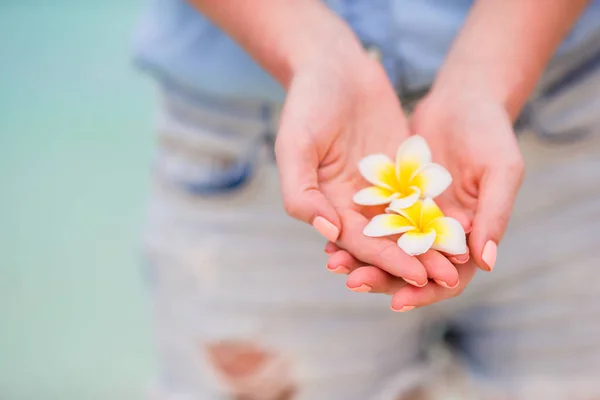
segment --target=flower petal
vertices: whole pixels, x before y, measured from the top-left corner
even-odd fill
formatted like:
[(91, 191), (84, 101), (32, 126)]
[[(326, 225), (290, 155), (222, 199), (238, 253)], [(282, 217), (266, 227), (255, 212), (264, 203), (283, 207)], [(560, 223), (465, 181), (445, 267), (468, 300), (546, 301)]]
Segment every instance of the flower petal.
[(427, 198), (422, 200), (421, 213), (420, 217), (419, 226), (423, 227), (424, 229), (428, 229), (431, 222), (439, 218), (445, 216), (432, 198)]
[(413, 135), (406, 139), (399, 147), (396, 154), (396, 174), (399, 182), (408, 181), (415, 171), (420, 167), (431, 162), (431, 152), (424, 138), (418, 135)]
[(391, 160), (386, 155), (380, 154), (376, 154), (374, 155), (370, 155), (364, 158), (359, 162), (358, 167), (360, 172), (365, 179), (373, 185), (385, 188), (394, 191), (397, 185), (397, 180), (395, 174), (395, 167)]
[(363, 230), (363, 235), (371, 237), (379, 237), (403, 233), (415, 229), (413, 225), (405, 217), (395, 214), (382, 214), (374, 217)]
[(403, 209), (407, 208), (411, 206), (418, 201), (421, 193), (417, 187), (410, 187), (411, 193), (407, 196), (393, 199), (393, 208), (398, 209)]
[(394, 200), (386, 210), (387, 212), (391, 211), (400, 215), (408, 219), (415, 227), (419, 227), (421, 219), (421, 211), (423, 202), (418, 200), (409, 207), (400, 207), (403, 206), (402, 202), (396, 202), (399, 200)]
[(430, 249), (434, 242), (436, 237), (436, 230), (430, 229), (424, 232), (412, 231), (405, 233), (398, 239), (397, 243), (400, 248), (407, 254), (412, 256), (422, 254), (426, 252)]
[(398, 194), (391, 191), (387, 189), (375, 186), (370, 186), (359, 191), (354, 195), (353, 199), (354, 203), (365, 206), (389, 204), (393, 200), (398, 197)]
[(442, 217), (436, 219), (429, 224), (429, 228), (435, 230), (436, 234), (435, 240), (432, 246), (433, 249), (438, 250), (450, 255), (458, 255), (467, 253), (466, 235), (462, 225), (456, 220), (450, 217)]
[(452, 178), (449, 172), (441, 165), (434, 163), (430, 163), (420, 167), (414, 174), (410, 180), (410, 184), (418, 187), (421, 191), (424, 197), (436, 197), (446, 190), (452, 182)]

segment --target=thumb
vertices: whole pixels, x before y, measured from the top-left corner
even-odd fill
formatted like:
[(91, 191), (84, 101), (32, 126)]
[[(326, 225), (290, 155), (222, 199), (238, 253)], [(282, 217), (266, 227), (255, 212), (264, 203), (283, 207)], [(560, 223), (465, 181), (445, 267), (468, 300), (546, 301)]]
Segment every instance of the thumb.
[(490, 272), (494, 268), (497, 254), (497, 247), (507, 227), (518, 190), (522, 182), (523, 176), (523, 164), (521, 160), (506, 166), (488, 170), (484, 175), (480, 184), (478, 205), (469, 240), (471, 255), (479, 267)]
[(287, 213), (297, 219), (313, 225), (316, 230), (329, 241), (336, 242), (341, 231), (341, 221), (334, 207), (324, 194), (320, 191), (318, 183), (318, 174), (319, 162), (318, 151), (310, 135), (304, 132), (287, 131), (283, 122), (276, 143), (275, 149), (284, 206)]

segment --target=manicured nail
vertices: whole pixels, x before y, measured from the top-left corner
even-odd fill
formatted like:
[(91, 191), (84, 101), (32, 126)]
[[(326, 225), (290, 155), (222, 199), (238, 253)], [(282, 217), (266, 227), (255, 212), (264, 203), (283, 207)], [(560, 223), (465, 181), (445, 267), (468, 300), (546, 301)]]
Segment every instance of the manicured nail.
[(329, 241), (334, 242), (338, 239), (339, 234), (339, 230), (336, 226), (326, 219), (318, 215), (314, 220), (312, 224), (315, 229), (323, 236)]
[(497, 244), (490, 240), (485, 244), (482, 254), (482, 258), (483, 260), (487, 265), (490, 272), (494, 268), (497, 256)]
[(455, 263), (456, 264), (463, 264), (467, 262), (469, 260), (470, 256), (468, 253), (466, 254), (459, 255), (457, 256), (452, 256), (449, 258), (451, 262)]
[(338, 274), (349, 274), (350, 272), (351, 271), (347, 268), (343, 266), (339, 266), (335, 268), (333, 268), (328, 265), (327, 264), (327, 269), (331, 272)]
[(398, 309), (394, 309), (396, 308), (391, 307), (392, 310), (396, 312), (407, 312), (412, 310), (416, 308), (415, 306), (404, 306)]
[(437, 279), (434, 279), (435, 282), (439, 285), (445, 288), (449, 289), (453, 289), (459, 286), (459, 281), (457, 281), (457, 283), (455, 285), (451, 286), (445, 282)]
[(355, 292), (370, 292), (372, 291), (372, 287), (368, 285), (364, 284), (361, 284), (361, 285), (355, 288), (351, 288), (349, 287), (347, 288)]
[(417, 282), (409, 280), (410, 279), (404, 279), (406, 282), (414, 286), (419, 287), (423, 287), (427, 285), (428, 281), (427, 281), (423, 284), (418, 284)]
[(333, 243), (329, 242), (328, 242), (325, 247), (324, 250), (325, 253), (330, 255), (331, 254), (335, 253), (337, 250), (336, 246)]

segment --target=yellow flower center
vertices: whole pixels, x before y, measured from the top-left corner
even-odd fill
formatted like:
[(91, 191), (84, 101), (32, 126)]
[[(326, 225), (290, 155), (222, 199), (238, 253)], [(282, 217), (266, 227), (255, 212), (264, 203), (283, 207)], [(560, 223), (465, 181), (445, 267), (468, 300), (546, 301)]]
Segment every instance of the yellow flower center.
[(414, 173), (416, 172), (419, 167), (419, 163), (414, 161), (408, 160), (404, 160), (400, 163), (398, 173), (394, 175), (393, 183), (395, 183), (393, 187), (395, 191), (399, 193), (403, 196), (410, 195), (413, 191), (409, 188), (413, 186), (419, 187), (417, 180), (418, 176), (413, 177)]

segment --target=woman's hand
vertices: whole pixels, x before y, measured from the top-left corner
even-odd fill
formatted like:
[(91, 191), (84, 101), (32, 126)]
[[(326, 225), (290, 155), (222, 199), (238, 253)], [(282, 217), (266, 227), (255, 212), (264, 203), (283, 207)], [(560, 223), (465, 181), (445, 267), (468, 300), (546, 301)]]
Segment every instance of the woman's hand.
[[(325, 252), (330, 256), (327, 267), (331, 272), (348, 275), (346, 284), (348, 289), (358, 292), (378, 293), (391, 295), (391, 309), (400, 312), (406, 312), (418, 307), (422, 307), (436, 303), (458, 296), (463, 292), (474, 276), (477, 268), (474, 262), (466, 255), (455, 261), (456, 265), (454, 271), (456, 284), (452, 288), (439, 279), (423, 287), (416, 287), (408, 284), (403, 280), (388, 273), (377, 267), (361, 262), (329, 241), (325, 248)], [(432, 276), (446, 273), (436, 269), (436, 260), (442, 260), (447, 261), (443, 255), (434, 251), (430, 251), (418, 257), (428, 266), (428, 273)], [(445, 264), (439, 262), (440, 266)]]
[(349, 26), (321, 2), (305, 2), (266, 0), (259, 14), (252, 2), (191, 0), (195, 6), (223, 29), (286, 89), (287, 94), (276, 144), (276, 151), (285, 206), (290, 215), (311, 224), (330, 240), (335, 241), (354, 256), (418, 286), (427, 284), (429, 270), (444, 271), (451, 285), (458, 280), (456, 269), (444, 258), (435, 262), (435, 268), (407, 255), (390, 239), (365, 237), (362, 231), (368, 220), (352, 202), (354, 193), (367, 185), (358, 172), (358, 161), (368, 154), (387, 152), (392, 157), (397, 147), (408, 135), (408, 127), (396, 95), (382, 67), (367, 55)]
[(444, 212), (450, 216), (457, 218), (470, 233), (468, 240), (471, 256), (482, 269), (491, 271), (495, 264), (497, 247), (506, 229), (513, 205), (524, 174), (524, 165), (509, 115), (502, 104), (481, 96), (470, 95), (466, 90), (451, 97), (434, 92), (417, 106), (411, 122), (412, 131), (421, 135), (428, 140), (435, 160), (446, 167), (453, 177), (453, 184), (436, 200)]
[[(439, 282), (420, 288), (410, 287), (390, 274), (355, 258), (350, 254), (330, 243), (325, 248), (330, 257), (327, 267), (333, 272), (348, 274), (347, 287), (358, 292), (363, 285), (371, 288), (371, 292), (392, 294), (392, 309), (399, 311), (407, 311), (415, 307), (425, 306), (459, 295), (474, 276), (476, 264), (489, 272), (495, 264), (497, 247), (506, 228), (515, 199), (523, 177), (524, 167), (510, 118), (502, 105), (478, 96), (471, 96), (465, 91), (463, 96), (445, 97), (435, 92), (423, 100), (417, 107), (411, 121), (411, 130), (426, 138), (431, 148), (434, 160), (447, 168), (453, 177), (453, 183), (436, 201), (446, 214), (459, 220), (469, 234), (470, 262), (468, 257), (449, 257), (456, 265), (460, 282), (457, 286), (450, 288)], [(425, 263), (427, 259), (440, 256), (434, 252), (428, 252), (418, 258)]]
[[(311, 224), (329, 240), (336, 243), (359, 260), (378, 267), (417, 286), (424, 286), (428, 281), (428, 271), (419, 260), (404, 253), (392, 240), (385, 238), (370, 238), (363, 235), (363, 229), (368, 222), (363, 210), (351, 202), (355, 193), (367, 185), (358, 171), (358, 162), (367, 155), (375, 153), (386, 153), (393, 157), (398, 145), (409, 135), (407, 123), (396, 95), (382, 67), (361, 49), (355, 50), (351, 44), (330, 50), (294, 75), (289, 85), (276, 144), (276, 153), (285, 208), (291, 216)], [(453, 284), (457, 279), (455, 269), (447, 259), (435, 262)]]

